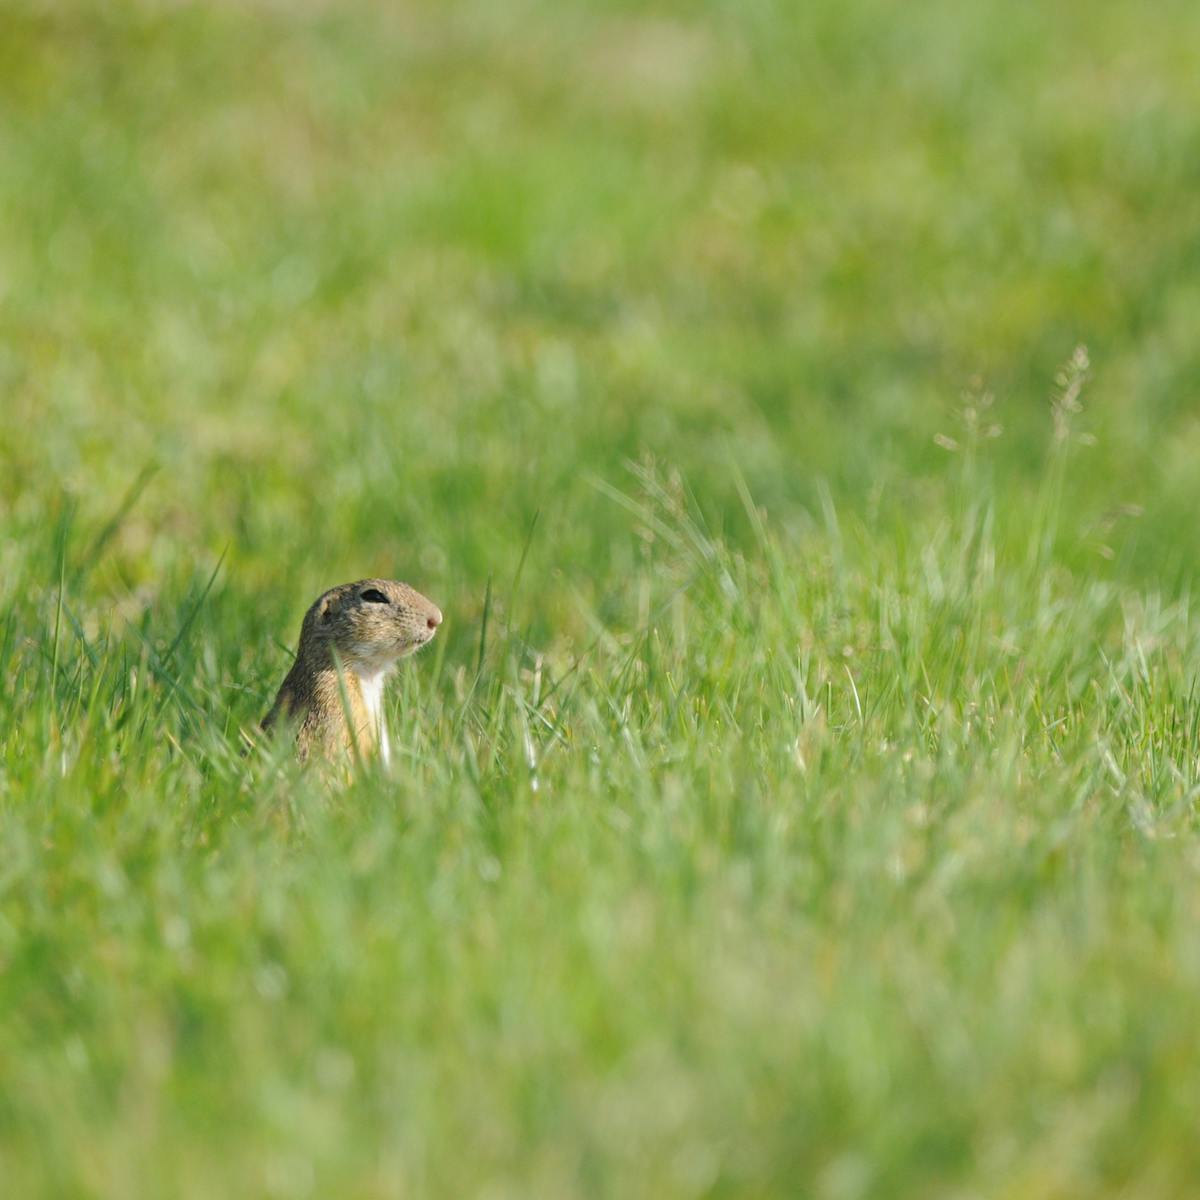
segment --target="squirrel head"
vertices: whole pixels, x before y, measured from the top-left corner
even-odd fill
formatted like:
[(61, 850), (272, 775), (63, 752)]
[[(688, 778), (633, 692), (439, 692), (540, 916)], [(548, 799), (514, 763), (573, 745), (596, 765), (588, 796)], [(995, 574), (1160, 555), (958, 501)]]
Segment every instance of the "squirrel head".
[(431, 640), (442, 620), (442, 613), (436, 605), (407, 584), (384, 579), (366, 579), (332, 588), (319, 597), (305, 616), (301, 634), (302, 652), (306, 645), (333, 655), (349, 669), (361, 673), (372, 673), (389, 668), (399, 659), (413, 653)]

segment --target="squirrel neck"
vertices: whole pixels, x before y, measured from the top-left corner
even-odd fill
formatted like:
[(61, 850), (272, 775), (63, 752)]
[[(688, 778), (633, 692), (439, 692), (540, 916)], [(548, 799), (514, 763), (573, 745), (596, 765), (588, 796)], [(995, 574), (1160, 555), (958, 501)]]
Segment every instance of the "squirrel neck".
[(347, 743), (356, 742), (361, 753), (369, 753), (377, 747), (386, 765), (390, 764), (390, 750), (383, 705), (384, 682), (394, 665), (390, 663), (380, 667), (362, 665), (356, 662), (336, 659), (331, 647), (322, 645), (297, 659), (293, 667), (296, 693), (312, 697), (314, 707), (325, 710), (326, 718), (345, 728)]
[(390, 766), (390, 746), (383, 704), (384, 681), (392, 668), (384, 667), (368, 673), (359, 672), (354, 674), (371, 729), (378, 744), (382, 760), (385, 766)]

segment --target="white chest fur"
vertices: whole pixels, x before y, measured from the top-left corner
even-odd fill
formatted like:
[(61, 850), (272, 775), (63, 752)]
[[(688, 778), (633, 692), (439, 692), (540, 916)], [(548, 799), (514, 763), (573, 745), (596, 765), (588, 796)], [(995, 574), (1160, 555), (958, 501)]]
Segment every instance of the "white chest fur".
[(381, 758), (385, 766), (390, 765), (390, 747), (383, 705), (383, 692), (385, 679), (388, 672), (384, 669), (368, 673), (359, 673), (358, 678), (365, 706), (377, 735)]

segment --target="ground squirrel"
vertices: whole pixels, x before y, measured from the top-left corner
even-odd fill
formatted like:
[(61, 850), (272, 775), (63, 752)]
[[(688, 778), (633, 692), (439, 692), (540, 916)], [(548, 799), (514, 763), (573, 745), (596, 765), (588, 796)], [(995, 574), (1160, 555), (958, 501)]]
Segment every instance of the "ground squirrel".
[(297, 754), (303, 761), (313, 752), (328, 758), (353, 746), (365, 757), (378, 752), (386, 765), (390, 751), (382, 704), (384, 680), (400, 658), (410, 655), (432, 639), (443, 618), (439, 607), (404, 583), (378, 579), (367, 579), (334, 587), (320, 596), (304, 616), (296, 659), (261, 727), (267, 731), (281, 719), (295, 728)]

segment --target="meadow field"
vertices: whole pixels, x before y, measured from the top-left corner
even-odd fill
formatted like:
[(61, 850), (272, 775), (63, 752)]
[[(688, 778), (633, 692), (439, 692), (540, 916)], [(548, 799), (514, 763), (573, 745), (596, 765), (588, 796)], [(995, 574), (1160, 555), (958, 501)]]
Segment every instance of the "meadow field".
[[(749, 0), (5, 1), (0, 7), (0, 1195), (94, 1200), (797, 1197), (830, 1200), (1164, 1200), (1200, 1194), (1200, 621), (1190, 613), (1200, 559), (1200, 7), (1191, 1)], [(243, 748), (288, 667), (304, 609), (324, 587), (369, 574), (409, 580), (446, 612), (439, 639), (400, 671), (389, 695), (395, 763), (341, 786), (299, 769), (279, 747)]]

